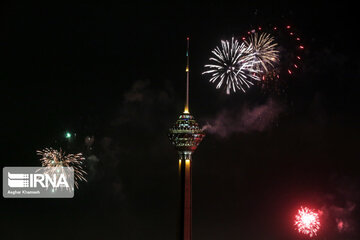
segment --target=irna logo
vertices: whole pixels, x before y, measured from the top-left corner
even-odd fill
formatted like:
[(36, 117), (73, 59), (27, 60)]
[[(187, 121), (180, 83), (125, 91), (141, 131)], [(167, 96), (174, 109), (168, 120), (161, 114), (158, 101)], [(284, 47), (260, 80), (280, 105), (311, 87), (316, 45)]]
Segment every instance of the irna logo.
[(74, 195), (74, 169), (71, 167), (3, 167), (3, 197), (8, 198), (72, 198)]
[(44, 188), (49, 188), (49, 186), (56, 188), (62, 187), (69, 188), (69, 185), (67, 181), (64, 173), (58, 174), (52, 174), (52, 176), (46, 173), (44, 174), (24, 174), (12, 173), (8, 172), (8, 186), (12, 188), (36, 188), (40, 186)]

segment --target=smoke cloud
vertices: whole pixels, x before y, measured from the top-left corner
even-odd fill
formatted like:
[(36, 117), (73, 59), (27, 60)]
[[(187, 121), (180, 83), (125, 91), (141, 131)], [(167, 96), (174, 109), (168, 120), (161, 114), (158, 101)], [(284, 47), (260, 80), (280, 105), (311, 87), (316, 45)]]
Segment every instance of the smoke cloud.
[(171, 82), (163, 82), (164, 87), (160, 90), (153, 86), (149, 80), (138, 80), (126, 91), (123, 94), (113, 117), (109, 118), (102, 133), (95, 137), (90, 135), (86, 137), (83, 143), (87, 153), (88, 180), (101, 187), (102, 194), (111, 195), (111, 199), (119, 200), (126, 199), (130, 187), (144, 188), (140, 181), (135, 183), (125, 181), (132, 178), (132, 173), (127, 169), (136, 169), (138, 175), (145, 176), (153, 174), (146, 170), (146, 167), (138, 168), (138, 164), (145, 166), (151, 162), (145, 161), (148, 157), (148, 154), (155, 154), (161, 159), (161, 154), (168, 155), (163, 151), (159, 152), (159, 148), (163, 146), (170, 146), (166, 137), (168, 123), (173, 120), (173, 115), (171, 111), (175, 102), (174, 91)]
[(354, 228), (354, 222), (352, 218), (353, 217), (353, 213), (356, 208), (356, 204), (355, 203), (351, 201), (347, 201), (344, 205), (344, 206), (333, 205), (329, 206), (325, 206), (322, 208), (326, 214), (326, 216), (330, 218), (335, 220), (335, 222), (338, 232), (341, 233), (351, 232)]
[(336, 229), (338, 233), (343, 234), (350, 234), (354, 233), (354, 229), (356, 229), (358, 225), (355, 219), (356, 212), (358, 211), (357, 203), (359, 199), (359, 194), (358, 187), (356, 183), (357, 181), (353, 179), (348, 178), (338, 180), (334, 185), (338, 185), (335, 193), (327, 195), (325, 202), (327, 203), (322, 206), (322, 210), (325, 216), (328, 220), (328, 224), (334, 224), (334, 229)]
[(272, 123), (278, 118), (279, 114), (283, 111), (283, 107), (272, 99), (268, 99), (266, 103), (262, 105), (254, 107), (250, 107), (246, 105), (241, 109), (243, 110), (237, 112), (233, 111), (225, 110), (221, 112), (212, 120), (208, 120), (206, 125), (202, 129), (212, 134), (216, 134), (222, 137), (226, 137), (233, 133), (241, 132), (245, 133), (252, 132), (260, 132), (264, 131), (271, 126)]

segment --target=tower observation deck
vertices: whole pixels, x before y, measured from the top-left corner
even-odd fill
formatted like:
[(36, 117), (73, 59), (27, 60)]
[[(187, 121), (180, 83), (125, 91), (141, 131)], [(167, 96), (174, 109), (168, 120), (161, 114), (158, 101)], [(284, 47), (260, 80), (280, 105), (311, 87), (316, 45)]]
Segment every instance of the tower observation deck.
[(177, 150), (179, 154), (180, 201), (179, 202), (180, 206), (178, 228), (178, 240), (191, 240), (192, 236), (192, 154), (205, 136), (204, 133), (189, 111), (189, 38), (187, 38), (187, 50), (186, 55), (187, 59), (186, 72), (186, 100), (184, 113), (181, 114), (178, 119), (170, 130), (168, 135), (171, 143)]

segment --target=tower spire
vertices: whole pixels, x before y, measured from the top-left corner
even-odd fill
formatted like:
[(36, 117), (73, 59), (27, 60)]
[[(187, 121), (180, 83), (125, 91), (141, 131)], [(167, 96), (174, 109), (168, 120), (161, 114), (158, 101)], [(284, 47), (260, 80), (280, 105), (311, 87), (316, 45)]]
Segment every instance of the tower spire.
[(186, 69), (186, 100), (184, 113), (189, 113), (189, 37), (187, 37), (187, 47), (186, 56), (187, 60)]

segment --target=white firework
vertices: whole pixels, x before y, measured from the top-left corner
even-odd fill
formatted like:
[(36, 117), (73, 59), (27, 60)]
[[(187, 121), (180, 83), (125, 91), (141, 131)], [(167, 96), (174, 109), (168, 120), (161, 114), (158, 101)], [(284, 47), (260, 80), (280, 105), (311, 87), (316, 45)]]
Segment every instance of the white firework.
[(83, 157), (82, 153), (74, 154), (66, 154), (61, 148), (59, 151), (51, 148), (45, 148), (45, 149), (37, 151), (37, 155), (41, 156), (40, 163), (41, 161), (42, 167), (47, 167), (47, 172), (52, 176), (59, 168), (66, 167), (72, 167), (74, 170), (74, 184), (78, 189), (78, 181), (87, 181), (85, 177), (87, 174), (83, 167), (84, 162), (85, 158)]
[(204, 66), (206, 70), (202, 74), (211, 74), (210, 82), (213, 83), (217, 82), (216, 88), (218, 89), (225, 85), (227, 95), (241, 89), (244, 93), (247, 88), (249, 88), (254, 85), (253, 81), (259, 81), (260, 79), (259, 74), (262, 70), (256, 67), (258, 60), (254, 57), (252, 45), (240, 44), (238, 40), (232, 38), (231, 41), (225, 40), (221, 40), (221, 46), (216, 47), (212, 52), (213, 56), (209, 59), (211, 63)]
[(278, 44), (275, 41), (274, 37), (267, 33), (263, 33), (259, 34), (256, 32), (252, 34), (251, 34), (248, 39), (249, 40), (245, 41), (245, 45), (252, 49), (253, 55), (255, 58), (258, 64), (257, 68), (262, 68), (262, 69), (265, 73), (269, 72), (269, 68), (273, 68), (279, 61), (279, 52), (277, 49)]

